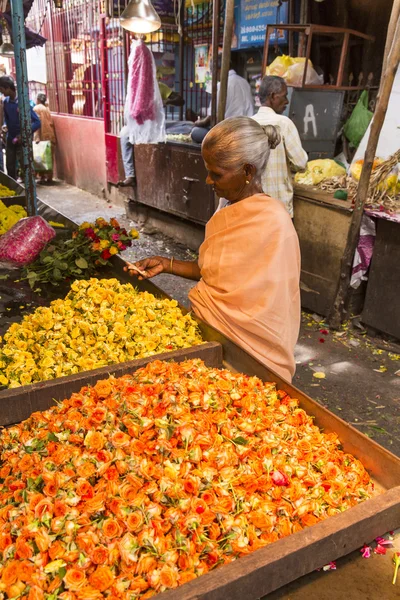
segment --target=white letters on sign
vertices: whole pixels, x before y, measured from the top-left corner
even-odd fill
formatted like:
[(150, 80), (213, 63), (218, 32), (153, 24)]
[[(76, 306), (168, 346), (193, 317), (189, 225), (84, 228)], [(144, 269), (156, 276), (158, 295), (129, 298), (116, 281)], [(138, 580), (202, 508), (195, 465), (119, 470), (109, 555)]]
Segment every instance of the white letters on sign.
[(314, 110), (314, 105), (310, 104), (306, 106), (304, 120), (304, 134), (305, 136), (308, 132), (309, 124), (313, 125), (312, 126), (313, 132), (314, 137), (317, 137), (317, 128), (315, 115)]

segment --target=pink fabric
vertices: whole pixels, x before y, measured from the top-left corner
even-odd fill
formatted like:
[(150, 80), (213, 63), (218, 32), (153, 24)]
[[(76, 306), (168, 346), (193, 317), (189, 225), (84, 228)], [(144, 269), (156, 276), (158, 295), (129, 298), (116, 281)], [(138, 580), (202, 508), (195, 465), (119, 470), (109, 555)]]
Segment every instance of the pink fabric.
[(136, 120), (140, 126), (147, 120), (154, 121), (156, 117), (156, 109), (154, 101), (154, 85), (152, 53), (142, 40), (137, 47), (129, 71), (129, 80), (131, 88), (131, 104), (129, 108), (131, 117)]
[(259, 194), (243, 200), (224, 208), (215, 214), (207, 224), (205, 240), (200, 249), (199, 262), (202, 279), (189, 295), (195, 313), (217, 329), (229, 337), (283, 378), (290, 382), (295, 371), (294, 350), (300, 328), (300, 253), (297, 235), (289, 215), (282, 203), (264, 194)]

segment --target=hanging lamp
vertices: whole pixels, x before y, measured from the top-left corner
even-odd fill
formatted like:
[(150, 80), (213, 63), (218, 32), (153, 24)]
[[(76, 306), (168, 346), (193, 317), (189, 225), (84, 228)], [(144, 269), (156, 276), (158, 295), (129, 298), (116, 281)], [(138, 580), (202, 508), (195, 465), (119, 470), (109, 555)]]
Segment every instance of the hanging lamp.
[(8, 58), (14, 58), (14, 47), (12, 43), (10, 42), (3, 42), (0, 46), (0, 56), (2, 56)]
[(150, 0), (130, 0), (129, 4), (120, 16), (120, 22), (122, 27), (134, 33), (141, 34), (147, 34), (157, 31), (161, 26), (161, 20), (158, 14), (154, 8)]

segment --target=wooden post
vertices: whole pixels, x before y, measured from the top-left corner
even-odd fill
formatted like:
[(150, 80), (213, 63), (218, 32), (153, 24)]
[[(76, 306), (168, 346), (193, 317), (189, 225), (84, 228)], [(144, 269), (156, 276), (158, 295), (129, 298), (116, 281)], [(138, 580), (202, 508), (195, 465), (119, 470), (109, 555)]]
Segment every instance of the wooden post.
[(386, 70), (387, 60), (392, 45), (397, 23), (400, 16), (400, 0), (394, 0), (392, 8), (391, 15), (388, 28), (384, 54), (381, 77), (382, 77)]
[(384, 121), (396, 72), (400, 61), (400, 17), (398, 16), (391, 49), (387, 59), (385, 72), (383, 72), (379, 94), (364, 158), (364, 162), (358, 186), (354, 209), (350, 225), (347, 242), (341, 264), (340, 278), (334, 302), (329, 319), (329, 324), (333, 329), (340, 326), (348, 294), (353, 260), (359, 237), (360, 228), (365, 202), (367, 198), (371, 172), (380, 134)]
[(232, 39), (234, 19), (234, 0), (226, 0), (223, 45), (220, 87), (218, 109), (218, 122), (224, 120), (225, 116), (226, 101), (227, 97), (228, 80), (230, 64)]
[(217, 79), (218, 69), (218, 51), (219, 41), (220, 19), (220, 0), (213, 0), (212, 42), (212, 88), (211, 111), (211, 115), (212, 127), (217, 123), (217, 93), (218, 83)]

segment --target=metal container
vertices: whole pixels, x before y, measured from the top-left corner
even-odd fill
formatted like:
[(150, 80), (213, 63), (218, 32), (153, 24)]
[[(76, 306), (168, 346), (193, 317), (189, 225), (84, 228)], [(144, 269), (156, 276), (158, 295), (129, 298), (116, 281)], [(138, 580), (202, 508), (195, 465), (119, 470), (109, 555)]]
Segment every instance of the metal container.
[[(206, 355), (209, 366), (224, 366), (233, 370), (260, 377), (263, 381), (274, 381), (279, 389), (285, 390), (290, 396), (298, 399), (301, 407), (310, 415), (315, 416), (315, 424), (327, 432), (336, 432), (339, 436), (345, 451), (357, 457), (369, 471), (376, 485), (376, 496), (345, 512), (291, 535), (236, 561), (200, 577), (176, 589), (160, 594), (160, 600), (255, 600), (308, 573), (361, 547), (364, 543), (400, 526), (400, 459), (352, 427), (280, 377), (212, 327), (197, 319), (204, 338), (210, 342), (217, 342), (217, 346), (197, 347), (183, 351), (184, 356)], [(46, 394), (48, 403), (50, 393), (65, 395), (70, 386), (83, 385), (109, 373), (121, 374), (139, 365), (122, 364), (45, 383), (41, 386), (26, 386)], [(1, 407), (12, 403), (14, 395), (22, 392), (19, 404), (26, 402), (25, 413), (39, 409), (32, 406), (28, 390), (18, 389), (0, 393)], [(64, 222), (71, 227), (71, 221), (42, 204), (41, 213), (48, 218)], [(137, 283), (139, 289), (148, 291), (159, 297), (167, 297), (162, 291), (149, 281)], [(122, 280), (128, 280), (123, 270), (124, 261), (118, 257), (115, 261), (115, 275)], [(173, 352), (140, 361), (140, 366), (156, 358), (172, 358)], [(9, 409), (9, 415), (13, 415), (13, 404)], [(14, 423), (22, 417), (15, 415)], [(222, 357), (218, 345), (222, 347)]]
[(16, 204), (20, 205), (26, 208), (25, 188), (10, 177), (6, 174), (0, 170), (0, 184), (3, 185), (16, 192), (16, 196), (6, 197), (2, 197), (0, 194), (0, 200), (7, 206), (11, 205)]

